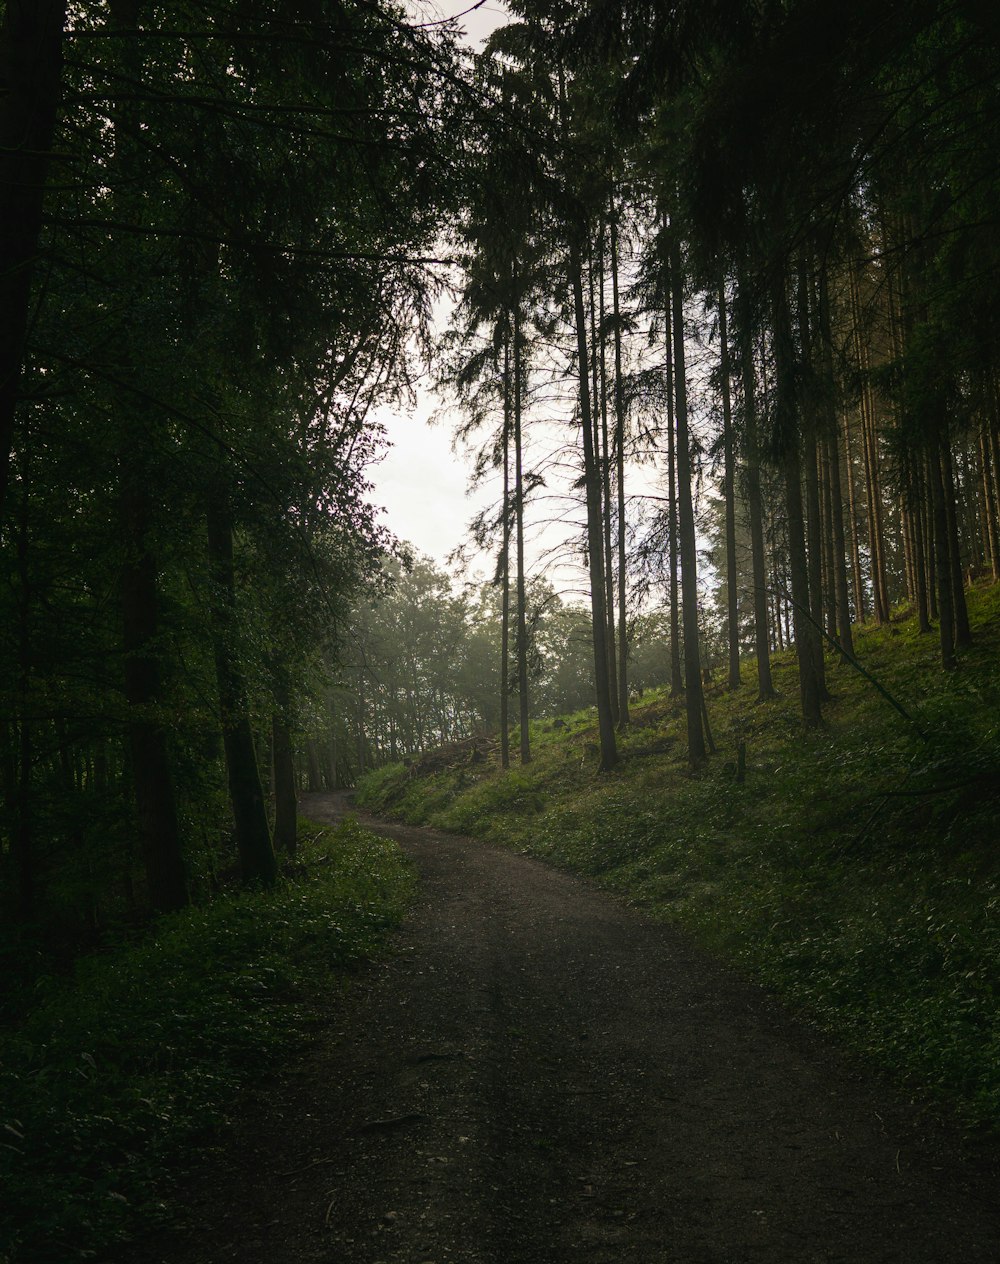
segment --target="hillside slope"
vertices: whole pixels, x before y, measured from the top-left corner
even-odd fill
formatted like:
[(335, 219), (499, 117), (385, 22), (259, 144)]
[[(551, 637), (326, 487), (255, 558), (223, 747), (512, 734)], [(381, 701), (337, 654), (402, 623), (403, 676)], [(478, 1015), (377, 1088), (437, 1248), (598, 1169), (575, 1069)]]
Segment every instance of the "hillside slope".
[[(853, 666), (828, 659), (829, 684), (834, 696), (823, 731), (804, 732), (798, 717), (794, 661), (786, 654), (774, 663), (778, 700), (757, 702), (753, 664), (745, 664), (743, 689), (709, 688), (709, 707), (718, 754), (693, 776), (686, 766), (682, 702), (657, 692), (638, 700), (622, 743), (622, 765), (610, 775), (596, 776), (596, 716), (588, 711), (533, 726), (534, 762), (503, 773), (496, 758), (458, 748), (409, 766), (393, 765), (368, 776), (359, 789), (359, 801), (373, 810), (490, 839), (590, 877), (693, 933), (701, 943), (782, 994), (849, 1045), (892, 1071), (921, 1095), (948, 1100), (969, 1124), (1000, 1131), (1000, 859), (996, 848), (1000, 806), (1000, 589), (990, 586), (969, 594), (976, 643), (950, 675), (938, 668), (936, 637), (920, 636), (912, 618), (857, 631), (858, 658), (913, 718), (908, 723)], [(737, 746), (745, 742), (746, 777), (737, 776)]]

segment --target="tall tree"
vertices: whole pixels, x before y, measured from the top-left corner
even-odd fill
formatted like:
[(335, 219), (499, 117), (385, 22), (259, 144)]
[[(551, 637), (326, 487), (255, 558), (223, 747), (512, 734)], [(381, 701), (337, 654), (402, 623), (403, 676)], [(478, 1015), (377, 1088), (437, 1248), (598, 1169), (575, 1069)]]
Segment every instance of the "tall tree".
[(583, 444), (583, 460), (587, 526), (587, 551), (590, 582), (601, 771), (608, 771), (618, 760), (607, 645), (607, 614), (605, 604), (604, 539), (600, 468), (594, 441), (593, 408), (589, 381), (586, 312), (584, 300), (582, 254), (578, 239), (572, 235), (569, 245), (568, 258), (569, 280), (573, 295), (578, 369), (580, 425)]
[(695, 767), (704, 761), (708, 751), (704, 726), (704, 701), (699, 648), (697, 546), (692, 487), (691, 446), (688, 413), (683, 293), (684, 285), (679, 242), (675, 231), (671, 238), (669, 255), (676, 410), (676, 442), (679, 548), (680, 553), (684, 642), (684, 678), (689, 762)]
[(737, 290), (737, 298), (743, 312), (739, 330), (739, 355), (742, 390), (742, 440), (744, 456), (744, 481), (751, 549), (754, 630), (759, 700), (772, 698), (775, 694), (770, 667), (769, 622), (769, 605), (764, 532), (764, 514), (761, 481), (761, 445), (753, 348), (753, 333), (745, 282), (741, 282)]
[(623, 372), (623, 319), (620, 301), (619, 274), (619, 216), (612, 190), (610, 221), (610, 233), (614, 344), (614, 394), (615, 416), (614, 447), (617, 508), (618, 699), (619, 728), (625, 729), (629, 723), (628, 644), (627, 611), (627, 552), (625, 432), (626, 423)]
[(728, 684), (730, 689), (738, 689), (741, 682), (736, 550), (735, 475), (735, 451), (732, 414), (729, 342), (727, 323), (727, 301), (724, 280), (720, 280), (718, 291), (718, 308), (721, 384), (723, 408), (723, 445), (724, 465), (723, 472), (725, 516), (727, 611)]
[(59, 98), (63, 38), (67, 7), (66, 0), (7, 0), (0, 30), (0, 278), (0, 518), (4, 511), (9, 474), (9, 461), (15, 433), (15, 413), (19, 396), (31, 305), (32, 284), (39, 258), (43, 203), (51, 159)]

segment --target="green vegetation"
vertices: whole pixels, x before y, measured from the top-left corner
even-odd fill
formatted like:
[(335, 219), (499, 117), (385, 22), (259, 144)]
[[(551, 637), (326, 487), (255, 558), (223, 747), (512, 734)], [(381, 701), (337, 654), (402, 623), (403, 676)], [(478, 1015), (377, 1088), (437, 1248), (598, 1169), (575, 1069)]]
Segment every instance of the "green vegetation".
[[(716, 684), (706, 689), (718, 754), (694, 775), (688, 770), (683, 703), (656, 691), (635, 704), (619, 770), (595, 780), (596, 720), (593, 711), (534, 726), (534, 763), (502, 775), (495, 764), (462, 762), (423, 777), (401, 766), (381, 769), (364, 782), (359, 799), (368, 807), (501, 843), (584, 874), (695, 934), (700, 942), (803, 1009), (827, 1030), (902, 1078), (915, 1092), (951, 1102), (968, 1124), (1000, 1128), (1000, 861), (996, 848), (1000, 803), (1000, 587), (969, 592), (974, 641), (954, 673), (941, 673), (935, 638), (919, 635), (915, 618), (901, 617), (884, 628), (856, 627), (857, 656), (915, 719), (910, 726), (852, 666), (827, 659), (834, 699), (823, 730), (804, 730), (799, 717), (793, 656), (777, 655), (774, 664), (779, 699), (761, 704), (748, 687), (733, 693)], [(745, 742), (746, 779), (738, 781), (738, 742)]]
[[(466, 108), (453, 29), (408, 21), (396, 4), (321, 1), (289, 10), (256, 0), (49, 3), (0, 5), (0, 323), (0, 914), (69, 956), (90, 947), (119, 918), (174, 911), (199, 898), (202, 861), (223, 850), (250, 886), (274, 880), (278, 856), (294, 854), (296, 775), (316, 782), (332, 760), (330, 691), (353, 639), (352, 608), (377, 600), (398, 547), (369, 500), (368, 470), (386, 447), (377, 411), (405, 396), (438, 287), (435, 264), (422, 265), (458, 204), (457, 152)], [(273, 835), (263, 804), (274, 797)]]
[(353, 965), (376, 951), (387, 929), (398, 922), (411, 894), (412, 875), (398, 848), (349, 821), (335, 831), (302, 822), (304, 842), (295, 873), (270, 891), (246, 892), (166, 916), (141, 941), (79, 960), (71, 980), (47, 979), (37, 985), (38, 1004), (17, 1029), (0, 1035), (0, 1262), (90, 1259), (146, 1222), (164, 1216), (168, 1172), (218, 1134), (247, 1090), (253, 1089), (323, 1021)]

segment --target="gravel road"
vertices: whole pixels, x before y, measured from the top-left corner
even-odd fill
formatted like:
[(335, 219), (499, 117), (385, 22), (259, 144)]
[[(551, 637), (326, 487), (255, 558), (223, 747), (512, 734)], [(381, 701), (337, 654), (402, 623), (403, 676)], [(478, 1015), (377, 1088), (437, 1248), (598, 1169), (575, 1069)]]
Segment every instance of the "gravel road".
[[(189, 1195), (187, 1230), (144, 1246), (131, 1264), (570, 1264), (831, 1264), (1000, 1262), (1000, 1197), (989, 1157), (864, 1073), (765, 995), (700, 952), (681, 936), (584, 883), (532, 860), (458, 837), (366, 820), (369, 825), (401, 842), (421, 874), (418, 901), (387, 960), (369, 969), (307, 1058), (248, 1113), (235, 1139)], [(312, 819), (334, 821), (348, 809), (342, 795), (309, 795), (302, 808)]]

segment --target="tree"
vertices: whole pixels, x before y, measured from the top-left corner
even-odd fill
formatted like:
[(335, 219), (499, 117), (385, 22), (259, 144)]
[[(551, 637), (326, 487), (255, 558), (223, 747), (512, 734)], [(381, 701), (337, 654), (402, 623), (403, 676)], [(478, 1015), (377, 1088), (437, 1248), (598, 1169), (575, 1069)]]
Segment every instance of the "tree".
[(63, 35), (66, 19), (66, 0), (8, 0), (0, 29), (0, 224), (4, 225), (0, 250), (0, 518), (4, 512), (15, 426), (30, 315), (32, 284), (37, 266), (42, 228), (43, 201), (52, 153), (60, 84)]
[(721, 384), (723, 407), (723, 446), (724, 466), (723, 475), (725, 510), (728, 666), (728, 682), (730, 690), (740, 687), (740, 648), (736, 556), (736, 525), (735, 450), (732, 414), (728, 333), (727, 327), (725, 282), (719, 284), (718, 303)]
[(678, 489), (678, 524), (684, 641), (684, 676), (689, 762), (696, 767), (705, 759), (707, 750), (703, 725), (704, 701), (699, 646), (697, 552), (692, 489), (691, 446), (688, 419), (688, 406), (684, 336), (683, 277), (679, 244), (674, 237), (670, 249), (673, 345), (676, 407), (676, 450)]
[[(5, 225), (17, 223), (2, 320), (10, 319), (2, 386), (19, 392), (10, 466), (17, 518), (2, 527), (3, 667), (16, 686), (5, 694), (0, 746), (7, 838), (17, 844), (23, 891), (52, 916), (67, 872), (88, 872), (87, 919), (121, 899), (166, 910), (203, 891), (213, 867), (226, 745), (248, 879), (269, 879), (274, 867), (256, 758), (273, 733), (278, 833), (291, 846), (288, 742), (318, 658), (336, 651), (322, 624), (341, 617), (351, 589), (373, 582), (371, 558), (389, 546), (370, 513), (359, 513), (372, 404), (406, 388), (406, 343), (424, 330), (433, 283), (425, 260), (453, 188), (449, 159), (459, 85), (452, 33), (410, 26), (389, 6), (315, 4), (306, 11), (172, 0), (153, 11), (137, 0), (72, 6), (64, 30), (58, 5), (8, 5), (0, 45), (10, 83), (31, 70), (34, 95), (5, 94), (0, 106), (7, 151), (0, 159)], [(247, 577), (254, 558), (281, 555), (288, 588)], [(312, 622), (278, 610), (291, 591), (317, 602)], [(35, 257), (27, 339), (13, 327)], [(145, 856), (145, 890), (133, 888), (132, 838)], [(323, 540), (332, 544), (343, 564), (317, 563)], [(31, 54), (13, 64), (12, 51), (30, 37)], [(61, 155), (58, 178), (44, 170), (50, 152)], [(59, 33), (67, 55), (59, 89)]]

